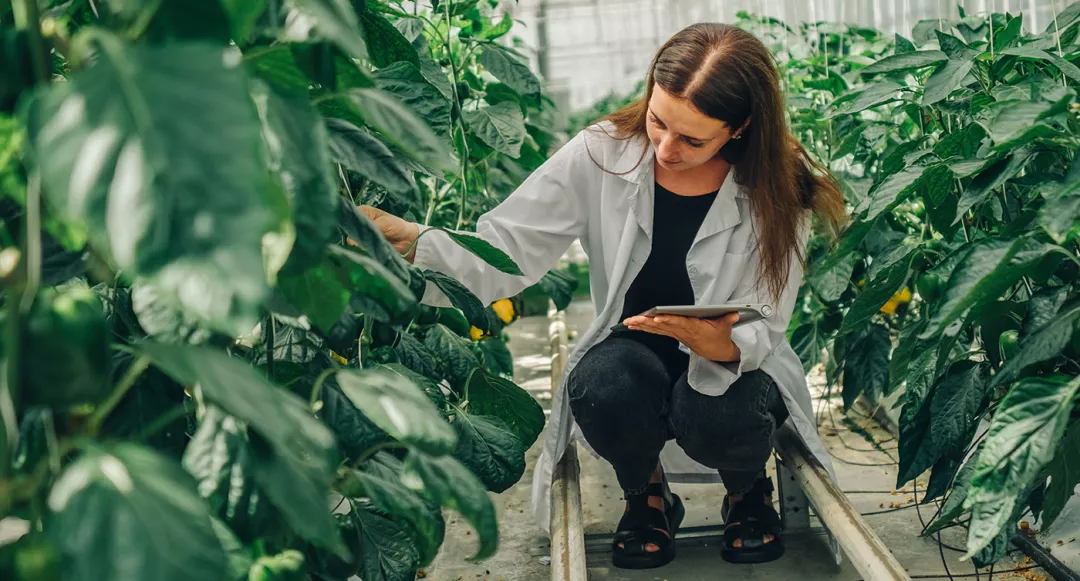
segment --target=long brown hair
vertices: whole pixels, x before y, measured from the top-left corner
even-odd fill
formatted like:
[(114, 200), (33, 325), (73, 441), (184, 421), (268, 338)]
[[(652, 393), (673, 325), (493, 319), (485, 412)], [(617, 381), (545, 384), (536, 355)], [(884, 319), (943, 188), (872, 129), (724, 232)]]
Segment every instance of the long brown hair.
[(686, 101), (703, 114), (723, 122), (733, 131), (750, 121), (741, 138), (730, 140), (718, 153), (733, 166), (735, 182), (748, 189), (751, 209), (761, 227), (758, 237), (760, 260), (759, 280), (764, 280), (771, 295), (778, 300), (788, 281), (789, 265), (794, 253), (799, 261), (806, 260), (798, 245), (798, 226), (803, 210), (811, 209), (825, 220), (834, 235), (846, 220), (845, 201), (835, 180), (823, 166), (812, 159), (787, 127), (777, 69), (770, 53), (763, 43), (750, 33), (733, 26), (716, 23), (698, 23), (683, 29), (667, 41), (656, 53), (649, 71), (644, 98), (600, 120), (613, 122), (618, 139), (648, 139), (646, 117), (654, 86), (659, 86), (669, 94)]

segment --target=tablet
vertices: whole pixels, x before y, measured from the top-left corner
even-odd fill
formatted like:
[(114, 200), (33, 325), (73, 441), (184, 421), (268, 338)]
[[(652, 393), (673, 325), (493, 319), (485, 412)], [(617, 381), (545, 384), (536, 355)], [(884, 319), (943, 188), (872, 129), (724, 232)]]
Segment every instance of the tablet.
[(661, 306), (650, 309), (643, 314), (649, 316), (653, 316), (665, 314), (680, 316), (709, 319), (722, 317), (733, 312), (738, 312), (740, 317), (735, 326), (765, 319), (771, 316), (773, 311), (769, 304), (732, 304), (707, 305)]

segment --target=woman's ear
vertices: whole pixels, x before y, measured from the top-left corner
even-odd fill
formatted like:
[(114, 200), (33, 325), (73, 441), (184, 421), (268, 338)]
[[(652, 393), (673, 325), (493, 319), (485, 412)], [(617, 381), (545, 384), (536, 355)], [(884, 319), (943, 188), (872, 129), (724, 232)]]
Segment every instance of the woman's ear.
[(736, 131), (735, 135), (738, 136), (742, 137), (741, 136), (746, 130), (750, 123), (750, 118), (748, 117), (744, 122), (740, 128)]

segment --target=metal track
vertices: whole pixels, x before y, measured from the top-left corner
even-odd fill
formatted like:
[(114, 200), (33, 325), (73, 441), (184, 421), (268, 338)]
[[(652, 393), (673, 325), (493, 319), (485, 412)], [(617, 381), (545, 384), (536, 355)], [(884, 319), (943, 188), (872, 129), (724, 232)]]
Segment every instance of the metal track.
[[(551, 562), (550, 581), (587, 581), (586, 556), (582, 515), (580, 483), (580, 469), (576, 443), (571, 443), (554, 469), (550, 495), (551, 505), (550, 527), (551, 535)], [(551, 382), (553, 394), (558, 389), (568, 353), (565, 316), (552, 305), (549, 309), (549, 342), (551, 350)]]

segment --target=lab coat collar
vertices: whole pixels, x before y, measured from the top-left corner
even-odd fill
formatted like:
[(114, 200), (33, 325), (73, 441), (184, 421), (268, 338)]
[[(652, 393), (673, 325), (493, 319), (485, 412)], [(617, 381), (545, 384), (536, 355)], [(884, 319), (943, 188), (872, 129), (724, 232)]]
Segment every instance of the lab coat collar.
[[(638, 224), (651, 240), (652, 232), (654, 189), (655, 183), (654, 172), (655, 149), (650, 141), (636, 139), (623, 141), (623, 150), (619, 156), (612, 171), (636, 186), (630, 197), (632, 211)], [(721, 187), (694, 240), (694, 244), (719, 233), (735, 227), (741, 223), (741, 215), (736, 197), (747, 197), (742, 187), (736, 183), (733, 169)]]

